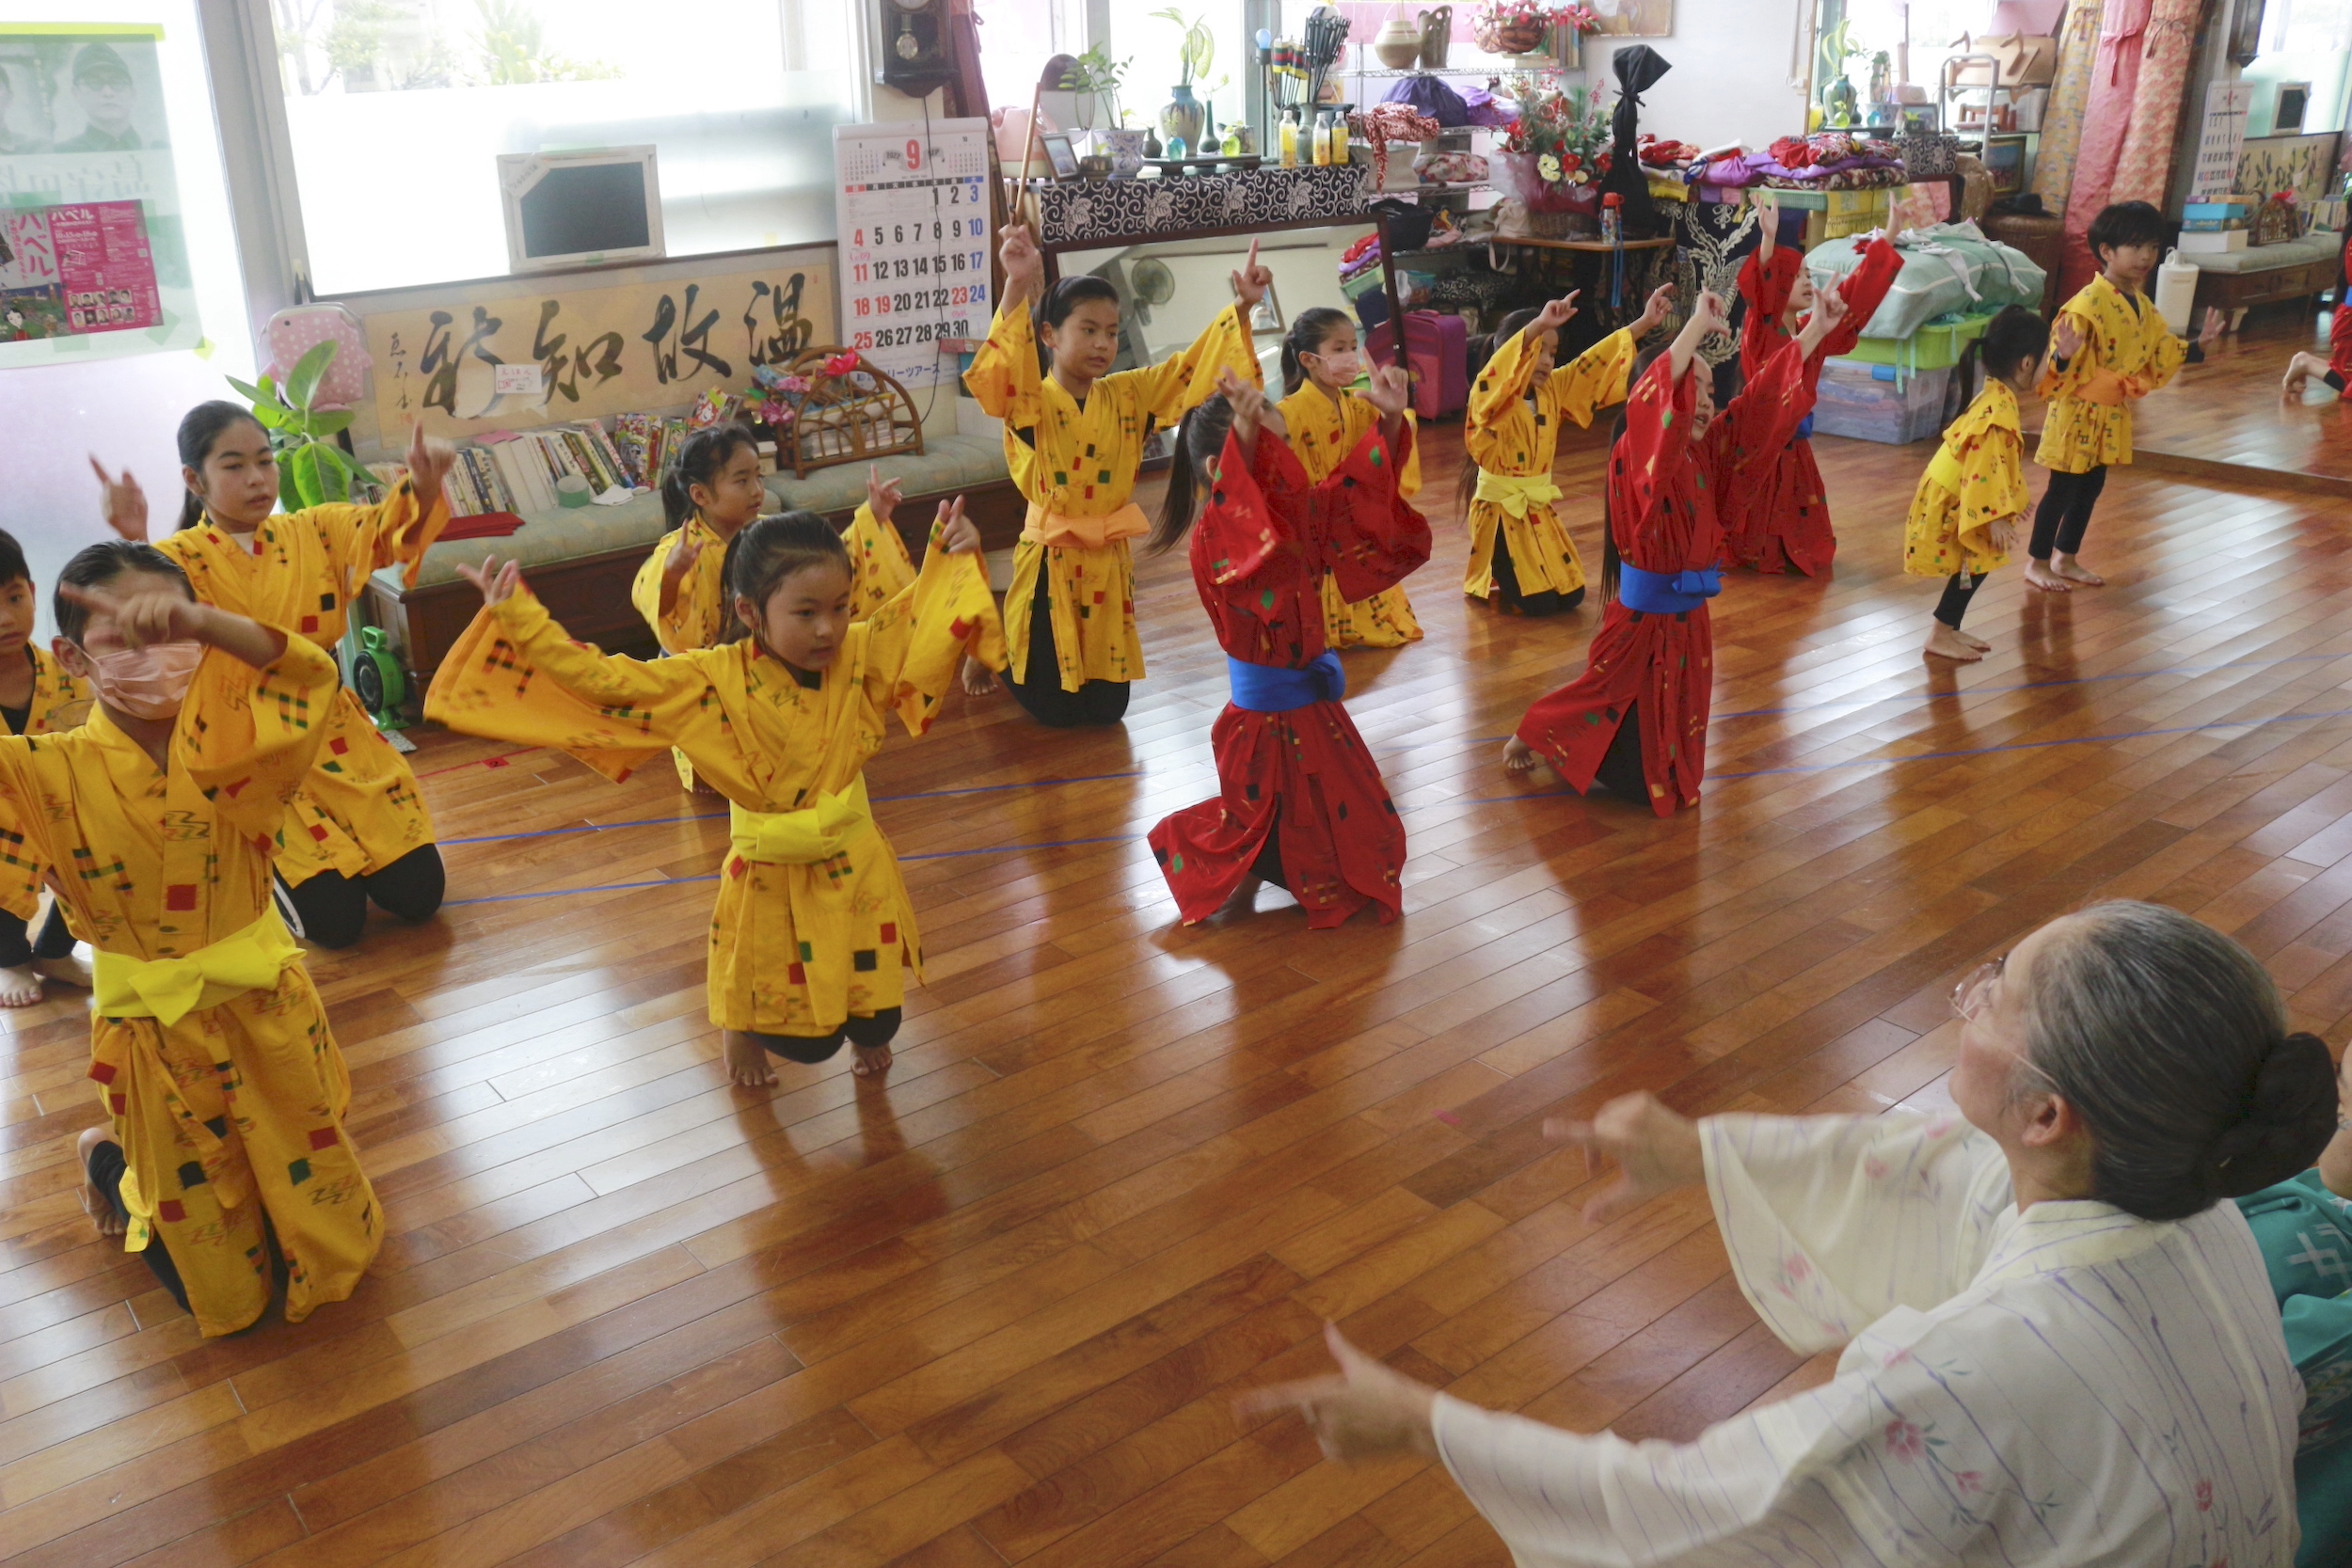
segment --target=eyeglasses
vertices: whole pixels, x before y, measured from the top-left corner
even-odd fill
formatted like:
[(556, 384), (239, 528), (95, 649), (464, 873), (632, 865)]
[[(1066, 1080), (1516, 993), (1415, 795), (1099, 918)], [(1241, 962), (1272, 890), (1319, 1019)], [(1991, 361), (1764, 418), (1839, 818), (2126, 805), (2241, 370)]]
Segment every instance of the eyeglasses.
[(1951, 1003), (1955, 1013), (1965, 1022), (1973, 1022), (1989, 1005), (1992, 988), (2004, 973), (2007, 956), (2003, 954), (1979, 965), (1962, 978), (1952, 990)]

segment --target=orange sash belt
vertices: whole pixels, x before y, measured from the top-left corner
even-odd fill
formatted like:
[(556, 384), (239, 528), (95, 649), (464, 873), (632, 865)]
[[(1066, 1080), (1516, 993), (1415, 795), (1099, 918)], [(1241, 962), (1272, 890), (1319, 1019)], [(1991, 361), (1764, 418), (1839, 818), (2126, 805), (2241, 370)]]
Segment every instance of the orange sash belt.
[(2111, 407), (2122, 406), (2135, 395), (2130, 383), (2119, 373), (2107, 369), (2100, 369), (2069, 395), (2088, 403)]
[(1029, 504), (1021, 537), (1024, 542), (1064, 547), (1100, 549), (1116, 541), (1146, 535), (1151, 526), (1140, 506), (1132, 501), (1111, 513), (1089, 517), (1047, 511), (1035, 502)]

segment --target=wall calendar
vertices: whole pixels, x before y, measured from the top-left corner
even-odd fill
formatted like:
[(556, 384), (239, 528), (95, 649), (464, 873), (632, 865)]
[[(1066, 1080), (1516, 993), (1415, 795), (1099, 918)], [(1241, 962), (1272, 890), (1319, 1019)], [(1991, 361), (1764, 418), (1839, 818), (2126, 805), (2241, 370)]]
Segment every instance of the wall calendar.
[(988, 121), (977, 118), (915, 123), (835, 126), (841, 341), (912, 389), (955, 386), (963, 342), (986, 337), (992, 313)]

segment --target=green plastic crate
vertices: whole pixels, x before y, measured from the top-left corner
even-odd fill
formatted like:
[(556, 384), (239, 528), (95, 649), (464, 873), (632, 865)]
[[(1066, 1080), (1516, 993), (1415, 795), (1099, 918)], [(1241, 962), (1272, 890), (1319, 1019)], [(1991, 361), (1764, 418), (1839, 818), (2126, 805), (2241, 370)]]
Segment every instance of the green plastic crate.
[(1955, 367), (1968, 343), (1982, 335), (1996, 311), (1987, 311), (1953, 319), (1943, 319), (1929, 323), (1908, 339), (1862, 338), (1848, 356), (1869, 363), (1894, 366), (1905, 373)]

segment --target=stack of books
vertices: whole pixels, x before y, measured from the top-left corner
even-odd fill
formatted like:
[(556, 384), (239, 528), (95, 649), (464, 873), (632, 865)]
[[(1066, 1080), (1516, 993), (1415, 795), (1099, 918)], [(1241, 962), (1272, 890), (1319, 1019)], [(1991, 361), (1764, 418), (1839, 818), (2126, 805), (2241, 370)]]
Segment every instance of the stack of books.
[(2250, 197), (2228, 196), (2206, 201), (2192, 201), (2185, 205), (2178, 249), (2185, 255), (2231, 253), (2247, 248), (2256, 198)]
[(558, 509), (557, 483), (573, 474), (585, 480), (592, 495), (602, 496), (617, 488), (625, 494), (635, 487), (629, 469), (601, 426), (593, 420), (516, 433), (501, 433), (481, 437), (475, 446), (463, 450), (451, 476), (453, 515), (469, 515), (472, 508), (461, 509), (455, 492), (460, 471), (488, 467), (504, 503), (479, 510), (552, 512)]
[(644, 413), (627, 413), (614, 416), (612, 441), (632, 483), (640, 487), (659, 489), (666, 462), (682, 445), (691, 433), (687, 419)]
[(514, 497), (488, 451), (476, 447), (460, 447), (444, 481), (444, 494), (450, 516), (456, 518), (516, 510)]

